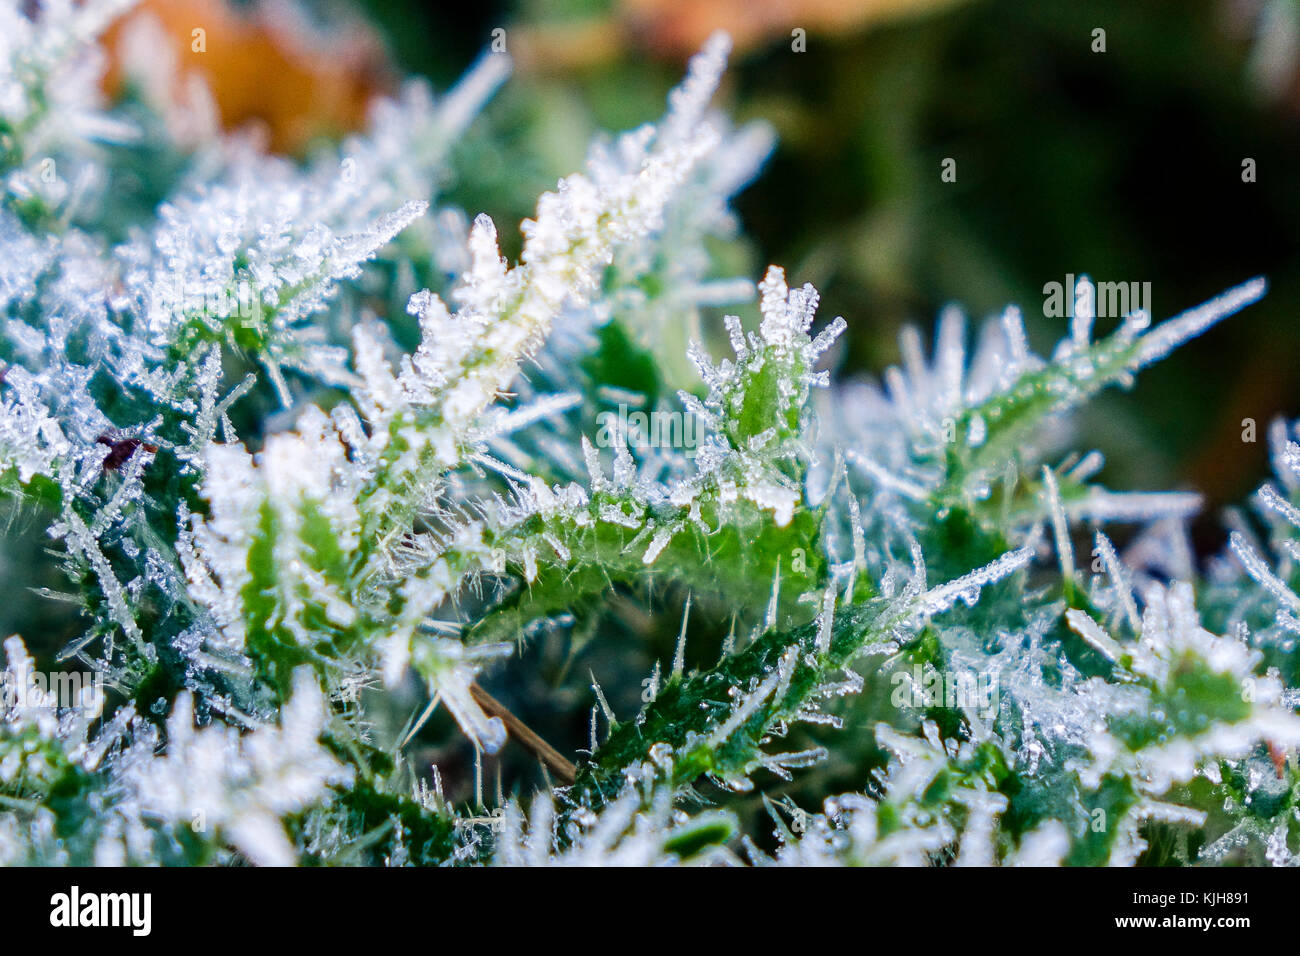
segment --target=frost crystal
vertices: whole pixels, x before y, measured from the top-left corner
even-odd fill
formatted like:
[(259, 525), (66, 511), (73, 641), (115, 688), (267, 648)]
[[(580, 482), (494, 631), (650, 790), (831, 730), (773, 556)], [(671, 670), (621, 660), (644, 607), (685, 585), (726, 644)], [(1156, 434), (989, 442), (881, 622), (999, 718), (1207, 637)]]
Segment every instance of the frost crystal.
[(210, 826), (220, 831), (252, 862), (262, 865), (291, 865), (297, 858), (280, 821), (282, 816), (309, 806), (321, 797), (327, 785), (346, 785), (352, 781), (353, 769), (340, 765), (318, 742), (326, 720), (326, 709), (315, 679), (305, 670), (294, 677), (292, 698), (283, 709), (280, 727), (264, 727), (242, 737), (235, 728), (212, 726), (195, 730), (190, 696), (180, 695), (167, 722), (167, 751), (155, 758), (147, 736), (123, 757), (128, 767), (123, 778), (138, 800), (141, 815), (202, 828)]
[[(1069, 412), (1264, 294), (1260, 278), (1161, 324), (1136, 311), (1104, 335), (1088, 280), (1050, 358), (1032, 353), (1021, 312), (1010, 307), (975, 333), (955, 307), (942, 312), (929, 354), (919, 330), (903, 332), (900, 363), (875, 384), (830, 374), (845, 319), (817, 320), (818, 292), (780, 269), (734, 276), (715, 252), (740, 233), (730, 202), (773, 149), (767, 125), (732, 126), (710, 106), (730, 47), (724, 34), (708, 40), (658, 123), (593, 142), (584, 168), (539, 197), (516, 262), (504, 258), (495, 222), (449, 204), (447, 185), (483, 174), (458, 155), (511, 63), (489, 52), (445, 95), (416, 80), (373, 104), (366, 129), (297, 161), (266, 155), (252, 137), (220, 131), (210, 96), (194, 86), (174, 100), (175, 64), (150, 59), (161, 27), (143, 18), (123, 32), (124, 68), (139, 90), (128, 106), (103, 101), (95, 42), (126, 2), (0, 3), (0, 497), (14, 531), (0, 557), (11, 592), (74, 605), (48, 632), (71, 635), (61, 651), (8, 637), (0, 680), (0, 864), (788, 864), (991, 865), (1293, 861), (1300, 690), (1300, 433), (1284, 421), (1269, 430), (1275, 476), (1229, 524), (1229, 548), (1200, 567), (1187, 540), (1196, 493), (1106, 489), (1101, 455), (1063, 452)], [(131, 173), (126, 142), (159, 159), (159, 205), (123, 213), (112, 190)]]

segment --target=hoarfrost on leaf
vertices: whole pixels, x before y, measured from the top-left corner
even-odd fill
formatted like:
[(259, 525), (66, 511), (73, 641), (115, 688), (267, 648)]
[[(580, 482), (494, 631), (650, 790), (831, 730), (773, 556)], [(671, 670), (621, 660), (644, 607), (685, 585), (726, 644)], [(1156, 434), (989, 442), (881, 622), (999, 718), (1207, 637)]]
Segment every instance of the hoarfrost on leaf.
[[(712, 253), (741, 230), (730, 203), (773, 149), (765, 123), (733, 127), (711, 105), (731, 44), (717, 34), (691, 62), (661, 121), (592, 143), (585, 166), (539, 197), (516, 262), (505, 259), (495, 222), (449, 203), (458, 149), (511, 65), (488, 53), (445, 95), (416, 80), (373, 104), (367, 128), (298, 162), (264, 154), (251, 137), (220, 132), (209, 109), (186, 117), (161, 92), (176, 64), (142, 62), (158, 24), (128, 30), (125, 69), (142, 84), (129, 126), (99, 92), (95, 41), (127, 2), (0, 3), (0, 497), (43, 536), (35, 571), (64, 574), (67, 600), (84, 621), (44, 675), (18, 636), (7, 639), (0, 702), (0, 863), (762, 864), (1021, 865), (1295, 860), (1296, 747), (1300, 747), (1300, 431), (1281, 420), (1268, 431), (1275, 477), (1229, 522), (1229, 548), (1199, 566), (1185, 527), (1202, 503), (1194, 491), (1111, 490), (1100, 453), (1066, 453), (1068, 413), (1264, 295), (1258, 278), (1160, 324), (1135, 311), (1106, 334), (1088, 280), (1049, 358), (1032, 352), (1021, 311), (1011, 306), (977, 330), (955, 306), (942, 311), (929, 353), (920, 330), (903, 331), (899, 364), (873, 383), (832, 375), (845, 319), (818, 322), (819, 292), (774, 266), (750, 276)], [(159, 206), (117, 223), (106, 200), (132, 137), (178, 170)], [(536, 776), (484, 782), (484, 754), (514, 775), (518, 749), (541, 764)], [(426, 743), (441, 733), (437, 753), (461, 746), (468, 771), (428, 766)], [(749, 793), (769, 810), (757, 833)], [(501, 678), (505, 705), (483, 688)]]

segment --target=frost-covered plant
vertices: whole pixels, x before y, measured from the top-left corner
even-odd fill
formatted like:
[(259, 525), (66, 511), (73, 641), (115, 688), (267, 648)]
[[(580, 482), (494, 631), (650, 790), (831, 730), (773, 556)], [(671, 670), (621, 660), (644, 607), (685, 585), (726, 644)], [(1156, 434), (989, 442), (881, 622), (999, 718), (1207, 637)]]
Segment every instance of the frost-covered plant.
[[(38, 671), (21, 638), (7, 640), (0, 728), (0, 861), (47, 863), (405, 863), (1102, 864), (1293, 859), (1300, 843), (1295, 746), (1300, 743), (1300, 441), (1285, 423), (1273, 428), (1277, 480), (1259, 492), (1259, 534), (1238, 514), (1228, 553), (1198, 569), (1184, 535), (1196, 495), (1107, 490), (1096, 482), (1101, 456), (1063, 454), (1070, 411), (1264, 294), (1259, 279), (1159, 325), (1139, 311), (1098, 337), (1085, 279), (1067, 336), (1049, 357), (1033, 355), (1016, 309), (985, 326), (972, 352), (960, 313), (943, 315), (929, 361), (914, 330), (882, 384), (833, 380), (822, 362), (847, 323), (816, 323), (817, 293), (771, 266), (760, 283), (720, 275), (711, 247), (737, 230), (727, 202), (761, 166), (772, 140), (762, 125), (735, 129), (708, 108), (729, 44), (719, 35), (694, 59), (662, 122), (593, 145), (586, 168), (540, 197), (516, 263), (503, 259), (490, 218), (469, 219), (442, 198), (455, 144), (509, 68), (490, 53), (445, 97), (416, 82), (374, 108), (370, 130), (301, 163), (265, 155), (239, 135), (197, 136), (135, 101), (129, 110), (102, 102), (87, 47), (124, 4), (3, 2), (0, 6), (0, 490), (10, 509), (44, 526), (62, 572), (85, 625), (58, 654), (59, 672)], [(541, 759), (540, 775), (517, 763), (491, 807), (448, 796), (416, 746), (441, 704), (479, 758), (516, 749)], [(169, 157), (169, 198), (131, 223), (108, 211), (128, 151), (141, 145)], [(588, 748), (561, 754), (479, 686), (505, 671), (504, 693), (560, 730), (591, 715)], [(715, 307), (757, 299), (757, 323), (724, 318), (732, 356), (711, 358)], [(1104, 528), (1136, 525), (1122, 554)], [(606, 685), (572, 676), (600, 666)], [(6, 594), (23, 585), (6, 564)]]

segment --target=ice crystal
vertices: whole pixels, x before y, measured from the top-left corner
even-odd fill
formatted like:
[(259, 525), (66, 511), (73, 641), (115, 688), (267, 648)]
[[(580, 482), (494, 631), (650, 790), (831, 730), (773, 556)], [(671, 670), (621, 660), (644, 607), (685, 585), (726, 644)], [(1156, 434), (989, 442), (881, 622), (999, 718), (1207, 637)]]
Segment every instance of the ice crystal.
[(312, 805), (322, 796), (327, 786), (349, 784), (354, 772), (325, 751), (318, 741), (327, 718), (324, 702), (315, 679), (305, 669), (295, 677), (292, 697), (282, 710), (280, 727), (264, 726), (241, 737), (237, 728), (223, 726), (193, 727), (193, 700), (182, 692), (167, 721), (167, 752), (154, 757), (149, 736), (137, 740), (123, 758), (127, 765), (123, 781), (132, 791), (142, 817), (189, 825), (200, 832), (211, 826), (256, 865), (291, 865), (297, 858), (279, 818)]
[[(127, 31), (123, 67), (142, 90), (129, 126), (98, 91), (94, 40), (126, 3), (2, 2), (0, 15), (0, 497), (42, 532), (41, 595), (73, 602), (86, 623), (43, 672), (18, 636), (7, 639), (0, 702), (0, 863), (761, 864), (1036, 865), (1295, 860), (1295, 749), (1300, 743), (1300, 433), (1283, 421), (1269, 431), (1275, 477), (1230, 524), (1228, 549), (1198, 568), (1185, 535), (1197, 494), (1103, 488), (1100, 454), (1067, 454), (1069, 412), (1264, 294), (1258, 278), (1163, 323), (1137, 311), (1102, 336), (1086, 279), (1064, 339), (1046, 356), (1033, 354), (1020, 311), (1009, 307), (973, 338), (955, 307), (941, 314), (930, 355), (913, 329), (881, 382), (843, 381), (828, 366), (848, 322), (818, 320), (818, 292), (771, 265), (761, 277), (729, 274), (711, 250), (740, 231), (728, 204), (769, 155), (773, 134), (762, 123), (735, 128), (710, 107), (730, 44), (719, 34), (695, 57), (660, 122), (592, 143), (585, 167), (539, 197), (516, 262), (504, 259), (495, 223), (447, 202), (459, 145), (511, 65), (489, 52), (445, 95), (416, 80), (373, 105), (366, 130), (293, 162), (164, 96), (172, 64), (150, 62), (147, 19)], [(107, 202), (131, 137), (168, 159), (164, 202), (123, 221)], [(481, 686), (506, 673), (510, 703), (586, 733), (551, 746)], [(502, 783), (485, 803), (484, 754), (538, 757), (540, 773)], [(415, 761), (434, 734), (468, 754), (462, 780)], [(87, 674), (112, 691), (59, 694)], [(755, 823), (746, 797), (761, 789), (769, 819)], [(798, 783), (779, 803), (767, 796), (773, 781)], [(5, 553), (6, 582), (26, 571)]]

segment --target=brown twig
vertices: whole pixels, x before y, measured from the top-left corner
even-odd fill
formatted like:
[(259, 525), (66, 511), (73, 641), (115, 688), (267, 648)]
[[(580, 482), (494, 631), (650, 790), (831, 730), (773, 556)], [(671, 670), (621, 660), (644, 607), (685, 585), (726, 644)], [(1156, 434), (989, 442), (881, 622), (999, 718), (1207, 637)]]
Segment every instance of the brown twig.
[(576, 778), (576, 767), (491, 695), (475, 682), (470, 684), (470, 692), (474, 699), (485, 712), (502, 720), (511, 736), (538, 757), (563, 785), (572, 785)]

